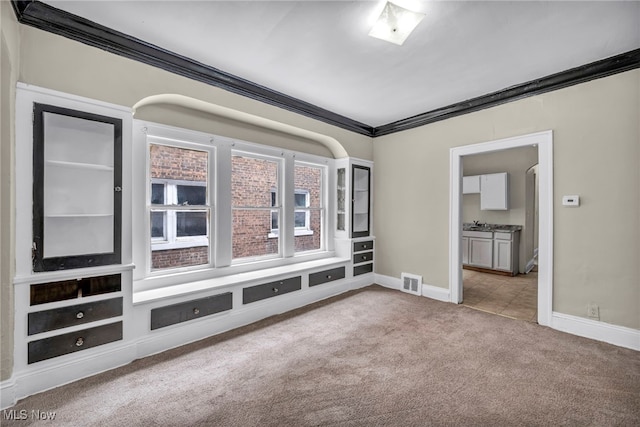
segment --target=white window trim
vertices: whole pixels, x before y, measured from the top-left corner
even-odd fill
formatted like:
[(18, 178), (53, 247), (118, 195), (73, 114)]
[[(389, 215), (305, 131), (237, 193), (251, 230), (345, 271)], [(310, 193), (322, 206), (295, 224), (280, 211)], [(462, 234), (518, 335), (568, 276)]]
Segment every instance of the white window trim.
[[(134, 270), (134, 292), (177, 285), (196, 280), (203, 280), (323, 259), (335, 257), (331, 200), (329, 196), (334, 180), (330, 179), (335, 169), (335, 159), (212, 135), (180, 128), (134, 120), (134, 141), (132, 161), (134, 165), (146, 164), (147, 168), (133, 168), (133, 205), (134, 263), (139, 267)], [(279, 231), (281, 253), (279, 257), (244, 258), (232, 259), (232, 248), (231, 165), (231, 154), (238, 151), (245, 153), (282, 159), (282, 173), (279, 191), (284, 193), (293, 191), (294, 167), (297, 162), (302, 162), (322, 169), (322, 225), (321, 246), (318, 250), (295, 252), (295, 228)], [(209, 264), (171, 269), (151, 270), (151, 249), (149, 203), (149, 174), (148, 151), (151, 143), (209, 151), (209, 206), (211, 218), (209, 233)], [(294, 221), (295, 209), (290, 205), (281, 207), (281, 221)]]
[[(305, 212), (305, 226), (299, 227), (294, 227), (294, 234), (296, 237), (301, 236), (306, 236), (313, 235), (314, 231), (310, 229), (310, 213), (309, 204), (310, 194), (308, 190), (296, 189), (294, 194), (305, 194), (305, 208), (301, 209), (297, 206), (294, 212), (294, 224), (295, 222), (295, 213), (300, 212)], [(268, 234), (268, 238), (279, 238), (279, 228), (272, 228)], [(273, 206), (274, 210), (278, 208), (277, 206)], [(277, 192), (272, 189), (271, 192)]]

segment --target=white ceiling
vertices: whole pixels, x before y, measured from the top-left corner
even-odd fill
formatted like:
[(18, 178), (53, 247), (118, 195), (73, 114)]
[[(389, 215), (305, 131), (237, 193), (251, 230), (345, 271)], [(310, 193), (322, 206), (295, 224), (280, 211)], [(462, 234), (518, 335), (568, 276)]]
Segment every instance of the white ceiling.
[(427, 15), (402, 47), (366, 35), (383, 4), (379, 1), (69, 1), (44, 0), (48, 4), (250, 81), (374, 127), (386, 124), (635, 49), (640, 48), (640, 2), (514, 1), (434, 1), (398, 0), (394, 2)]

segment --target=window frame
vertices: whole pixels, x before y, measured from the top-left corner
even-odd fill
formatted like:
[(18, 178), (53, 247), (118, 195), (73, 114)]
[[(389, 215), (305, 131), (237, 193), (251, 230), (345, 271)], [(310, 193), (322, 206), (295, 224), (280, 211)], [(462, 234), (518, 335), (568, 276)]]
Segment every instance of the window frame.
[[(295, 200), (294, 202), (294, 207), (296, 208), (294, 211), (294, 234), (296, 237), (299, 236), (314, 235), (314, 231), (310, 229), (310, 211), (307, 209), (300, 209), (300, 207), (295, 205)], [(305, 212), (305, 226), (299, 227), (295, 226), (295, 214), (299, 212)], [(295, 189), (294, 194), (305, 194), (305, 208), (309, 208), (309, 201), (310, 193), (306, 190)], [(279, 235), (279, 226), (274, 228), (273, 225), (273, 218), (271, 222), (272, 224), (271, 229), (268, 234), (268, 238), (277, 238)], [(277, 192), (275, 189), (271, 189), (272, 196), (275, 192), (276, 196), (276, 203), (277, 201)], [(273, 195), (272, 198), (273, 201)]]
[[(333, 177), (336, 159), (285, 149), (279, 147), (234, 139), (202, 132), (134, 119), (134, 139), (132, 149), (132, 226), (129, 231), (133, 236), (133, 261), (137, 267), (133, 270), (133, 291), (138, 292), (157, 289), (210, 279), (226, 277), (242, 273), (256, 272), (266, 269), (331, 258), (336, 256), (335, 249), (336, 245), (332, 218), (328, 214), (331, 209)], [(295, 252), (295, 229), (279, 229), (281, 256), (276, 258), (250, 259), (235, 263), (232, 257), (231, 157), (233, 151), (240, 151), (255, 155), (277, 158), (282, 162), (282, 172), (278, 190), (280, 195), (295, 191), (294, 180), (295, 163), (299, 161), (322, 168), (322, 194), (324, 211), (320, 249), (300, 252)], [(149, 149), (151, 143), (181, 147), (209, 152), (208, 196), (210, 213), (209, 236), (209, 263), (200, 265), (156, 270), (151, 269), (151, 231), (149, 209), (151, 186), (150, 180)], [(290, 200), (281, 204), (281, 227), (288, 221), (294, 221), (295, 216), (294, 197), (290, 195)]]
[[(164, 204), (150, 204), (150, 212), (164, 212), (164, 237), (160, 238), (151, 236), (151, 252), (156, 251), (207, 246), (211, 243), (209, 238), (211, 226), (211, 215), (209, 215), (206, 234), (195, 236), (178, 236), (177, 212), (208, 212), (197, 205), (190, 209), (176, 209), (180, 206), (184, 206), (178, 204), (178, 186), (183, 185), (208, 187), (208, 183), (203, 181), (192, 181), (156, 178), (150, 178), (150, 184), (152, 188), (154, 184), (164, 184)], [(210, 212), (210, 207), (207, 203), (208, 209)]]

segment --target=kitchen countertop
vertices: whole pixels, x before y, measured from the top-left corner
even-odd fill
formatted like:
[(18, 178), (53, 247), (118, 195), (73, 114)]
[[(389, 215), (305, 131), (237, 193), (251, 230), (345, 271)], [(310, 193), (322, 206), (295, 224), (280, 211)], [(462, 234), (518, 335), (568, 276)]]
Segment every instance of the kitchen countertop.
[(472, 223), (463, 223), (463, 231), (475, 231), (498, 232), (513, 233), (519, 231), (521, 231), (523, 227), (519, 225), (497, 224), (481, 224), (476, 226)]

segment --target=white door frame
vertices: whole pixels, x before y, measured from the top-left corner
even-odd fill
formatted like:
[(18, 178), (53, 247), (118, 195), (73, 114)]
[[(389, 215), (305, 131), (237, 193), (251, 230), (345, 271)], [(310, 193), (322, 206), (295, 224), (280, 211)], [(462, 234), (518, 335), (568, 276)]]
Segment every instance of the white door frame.
[(532, 134), (469, 145), (450, 148), (450, 219), (449, 290), (451, 301), (456, 304), (461, 303), (463, 294), (461, 233), (462, 227), (462, 156), (491, 152), (533, 145), (538, 145), (539, 183), (539, 220), (538, 313), (538, 324), (547, 326), (551, 325), (553, 301), (553, 134), (551, 130)]

